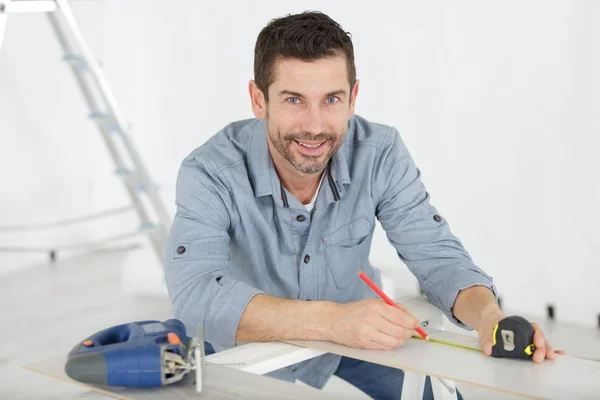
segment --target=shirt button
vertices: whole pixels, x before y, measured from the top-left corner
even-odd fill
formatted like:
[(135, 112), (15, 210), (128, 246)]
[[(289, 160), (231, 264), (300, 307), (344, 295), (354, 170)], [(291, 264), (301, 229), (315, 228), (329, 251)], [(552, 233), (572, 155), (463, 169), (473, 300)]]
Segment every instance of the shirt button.
[(433, 218), (436, 222), (441, 222), (441, 217), (438, 215), (434, 215)]
[(306, 218), (302, 215), (298, 215), (296, 219), (298, 220), (296, 221), (303, 222), (305, 219)]
[(310, 256), (309, 255), (305, 255), (304, 260), (305, 263), (308, 264), (310, 260)]
[(177, 249), (177, 253), (180, 254), (181, 254), (185, 253), (186, 249), (184, 246), (179, 246)]

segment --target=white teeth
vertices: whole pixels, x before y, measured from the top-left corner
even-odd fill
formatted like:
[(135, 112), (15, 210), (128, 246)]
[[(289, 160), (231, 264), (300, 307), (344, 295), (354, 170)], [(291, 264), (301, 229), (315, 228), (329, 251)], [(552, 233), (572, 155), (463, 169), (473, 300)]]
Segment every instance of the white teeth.
[(308, 148), (315, 149), (313, 148), (317, 148), (323, 143), (321, 143), (314, 145), (309, 145), (298, 141), (296, 142), (303, 146)]

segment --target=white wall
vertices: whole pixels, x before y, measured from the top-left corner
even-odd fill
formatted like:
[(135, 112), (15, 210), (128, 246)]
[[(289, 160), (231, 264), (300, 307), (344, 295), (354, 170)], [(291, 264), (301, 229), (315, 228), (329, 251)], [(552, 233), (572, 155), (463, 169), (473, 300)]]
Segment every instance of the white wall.
[[(105, 63), (105, 71), (123, 111), (134, 127), (132, 136), (156, 181), (160, 184), (169, 212), (173, 212), (174, 183), (180, 159), (230, 121), (252, 116), (246, 90), (248, 80), (252, 78), (253, 47), (257, 33), (271, 18), (308, 9), (320, 9), (339, 21), (354, 36), (358, 77), (361, 81), (357, 112), (370, 119), (394, 125), (401, 131), (421, 171), (432, 200), (482, 268), (493, 275), (508, 309), (543, 314), (545, 303), (556, 303), (558, 318), (595, 324), (600, 302), (597, 253), (600, 246), (600, 191), (598, 147), (600, 143), (600, 81), (596, 76), (600, 66), (600, 3), (593, 1), (426, 1), (366, 2), (362, 1), (248, 2), (175, 2), (107, 0), (75, 3), (75, 11), (95, 53)], [(124, 204), (127, 200), (97, 132), (91, 123), (67, 67), (57, 62), (61, 55), (42, 16), (28, 15), (10, 19), (0, 60), (0, 225), (55, 220)], [(136, 221), (131, 217), (124, 223), (109, 223), (39, 234), (0, 235), (0, 245), (73, 241), (104, 236)], [(407, 288), (415, 288), (382, 232), (378, 230), (373, 259)], [(0, 271), (29, 262), (32, 256), (0, 254)]]

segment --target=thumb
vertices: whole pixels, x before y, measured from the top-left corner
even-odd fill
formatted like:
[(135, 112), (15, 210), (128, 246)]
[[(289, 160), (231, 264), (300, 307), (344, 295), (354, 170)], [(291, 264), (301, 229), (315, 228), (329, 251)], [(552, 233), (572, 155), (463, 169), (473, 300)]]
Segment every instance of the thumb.
[(491, 341), (486, 341), (483, 345), (483, 350), (485, 355), (487, 356), (491, 356), (492, 352), (492, 345)]
[(488, 338), (487, 335), (482, 337), (480, 335), (480, 341), (482, 348), (483, 351), (486, 356), (491, 356), (492, 352), (492, 340), (491, 336), (489, 337)]

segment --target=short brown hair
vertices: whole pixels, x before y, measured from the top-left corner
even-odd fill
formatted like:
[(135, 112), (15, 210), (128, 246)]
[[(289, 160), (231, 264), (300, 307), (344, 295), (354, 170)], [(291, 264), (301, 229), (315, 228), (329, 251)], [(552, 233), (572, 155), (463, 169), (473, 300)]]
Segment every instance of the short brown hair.
[(308, 11), (298, 14), (290, 14), (284, 17), (272, 20), (261, 30), (256, 41), (254, 59), (254, 68), (255, 82), (268, 101), (268, 88), (274, 79), (273, 67), (278, 58), (293, 58), (308, 61), (312, 61), (331, 56), (344, 54), (346, 58), (349, 84), (351, 90), (356, 81), (356, 71), (354, 61), (354, 51), (350, 33), (344, 31), (339, 24), (325, 14), (315, 11)]

